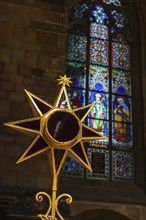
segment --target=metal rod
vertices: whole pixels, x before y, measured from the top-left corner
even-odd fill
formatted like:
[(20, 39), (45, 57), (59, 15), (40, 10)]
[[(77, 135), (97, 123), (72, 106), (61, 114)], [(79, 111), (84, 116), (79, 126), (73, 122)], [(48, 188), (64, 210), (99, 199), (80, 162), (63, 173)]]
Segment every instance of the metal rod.
[(51, 216), (55, 218), (56, 206), (57, 205), (56, 202), (57, 186), (57, 183), (58, 177), (55, 173), (53, 176), (52, 194), (52, 207)]

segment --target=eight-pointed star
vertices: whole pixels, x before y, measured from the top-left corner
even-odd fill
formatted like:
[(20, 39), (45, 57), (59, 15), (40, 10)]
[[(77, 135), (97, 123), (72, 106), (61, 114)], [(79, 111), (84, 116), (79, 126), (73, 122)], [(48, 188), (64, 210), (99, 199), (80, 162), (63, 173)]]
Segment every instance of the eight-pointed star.
[[(69, 77), (68, 79), (65, 75), (58, 80), (62, 86), (53, 106), (31, 93), (26, 90), (25, 91), (28, 97), (30, 105), (32, 109), (34, 116), (33, 118), (6, 123), (5, 125), (11, 127), (29, 135), (34, 136), (34, 140), (20, 158), (17, 163), (24, 161), (44, 152), (48, 152), (50, 165), (52, 173), (58, 175), (67, 156), (75, 160), (86, 168), (92, 171), (84, 146), (83, 141), (99, 140), (107, 138), (95, 130), (90, 128), (86, 125), (82, 123), (91, 110), (93, 106), (92, 104), (82, 107), (75, 109), (71, 109), (67, 93), (66, 88), (71, 82)], [(61, 106), (62, 100), (65, 100), (66, 104), (66, 107)]]

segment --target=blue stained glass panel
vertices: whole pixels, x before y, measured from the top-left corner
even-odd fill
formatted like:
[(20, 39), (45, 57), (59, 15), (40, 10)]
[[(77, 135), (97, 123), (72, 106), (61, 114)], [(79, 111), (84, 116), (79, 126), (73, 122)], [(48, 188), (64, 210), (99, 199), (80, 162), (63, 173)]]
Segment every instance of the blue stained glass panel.
[(80, 88), (82, 89), (86, 87), (86, 68), (84, 63), (75, 62), (69, 61), (68, 63), (67, 72), (69, 77), (71, 77), (71, 81), (72, 81), (71, 87)]
[(125, 152), (115, 151), (114, 150), (112, 154), (113, 166), (113, 179), (129, 179), (133, 180), (133, 159), (132, 154)]
[(102, 92), (108, 92), (109, 90), (109, 69), (106, 67), (95, 65), (90, 65), (89, 70), (89, 89), (92, 90)]
[(93, 38), (91, 38), (90, 53), (90, 63), (95, 64), (107, 66), (108, 64), (108, 43), (107, 41)]
[(131, 77), (129, 72), (123, 70), (113, 69), (112, 72), (112, 92), (116, 94), (123, 95), (129, 95), (130, 97), (131, 93)]
[(89, 148), (88, 149), (87, 154), (88, 152), (88, 157), (90, 161), (92, 168), (93, 172), (92, 173), (88, 171), (87, 174), (87, 178), (90, 179), (108, 179), (109, 171), (109, 154), (108, 150), (103, 149)]
[(82, 35), (72, 34), (70, 34), (68, 38), (68, 59), (71, 60), (83, 62), (85, 62), (86, 58), (86, 37)]
[(66, 158), (66, 159), (63, 165), (62, 170), (62, 174), (70, 175), (73, 176), (77, 176), (82, 177), (83, 175), (83, 171), (84, 171), (82, 166), (76, 162), (76, 161), (69, 158)]
[(130, 69), (130, 62), (129, 55), (130, 57), (129, 50), (129, 45), (124, 44), (120, 43), (117, 43), (113, 42), (112, 45), (112, 65), (114, 68), (118, 68), (128, 70)]
[(104, 24), (108, 24), (108, 15), (104, 12), (104, 8), (100, 5), (96, 5), (95, 8), (95, 10), (91, 10), (91, 15), (90, 19), (91, 21), (95, 20), (97, 22), (95, 23)]
[(96, 22), (92, 22), (90, 26), (90, 36), (94, 38), (103, 39), (108, 39), (108, 27), (105, 25), (97, 24)]
[(101, 134), (107, 137), (106, 139), (100, 140), (96, 140), (91, 142), (90, 145), (90, 146), (94, 146), (99, 147), (99, 148), (103, 146), (105, 147), (109, 141), (109, 121), (104, 120), (100, 119), (94, 117), (94, 115), (90, 117), (88, 117), (88, 122), (87, 122), (89, 127), (90, 127), (97, 131)]

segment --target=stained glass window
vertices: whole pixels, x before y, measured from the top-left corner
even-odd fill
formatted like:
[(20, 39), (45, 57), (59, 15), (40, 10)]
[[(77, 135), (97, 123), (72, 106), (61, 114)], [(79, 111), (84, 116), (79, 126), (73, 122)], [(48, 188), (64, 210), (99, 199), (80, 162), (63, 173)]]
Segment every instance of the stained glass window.
[(112, 4), (116, 6), (121, 6), (122, 4), (122, 0), (102, 0), (103, 2), (110, 5), (111, 4), (112, 6)]
[(68, 63), (67, 68), (67, 75), (72, 78), (72, 84), (68, 91), (68, 93), (72, 108), (77, 108), (94, 102), (94, 106), (85, 123), (92, 128), (108, 137), (106, 140), (90, 141), (87, 145), (87, 151), (89, 159), (93, 169), (93, 173), (86, 171), (78, 164), (74, 160), (68, 159), (63, 168), (63, 173), (70, 175), (80, 176), (82, 178), (86, 175), (87, 178), (94, 179), (107, 179), (114, 180), (118, 179), (129, 180), (133, 180), (134, 171), (133, 170), (133, 142), (132, 107), (131, 75), (130, 44), (130, 33), (128, 25), (128, 18), (126, 10), (126, 4), (124, 0), (93, 0), (89, 1), (76, 1), (71, 7), (69, 19), (70, 27), (68, 35), (68, 55), (67, 59)]

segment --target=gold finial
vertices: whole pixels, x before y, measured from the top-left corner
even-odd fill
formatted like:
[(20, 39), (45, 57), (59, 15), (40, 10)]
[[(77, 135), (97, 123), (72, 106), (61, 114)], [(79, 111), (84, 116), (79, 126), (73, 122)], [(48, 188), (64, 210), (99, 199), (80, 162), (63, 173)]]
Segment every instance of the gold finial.
[(60, 76), (60, 78), (56, 80), (60, 81), (59, 82), (58, 84), (62, 84), (67, 86), (71, 86), (69, 85), (73, 82), (70, 80), (71, 78), (66, 76), (65, 74), (64, 76)]

